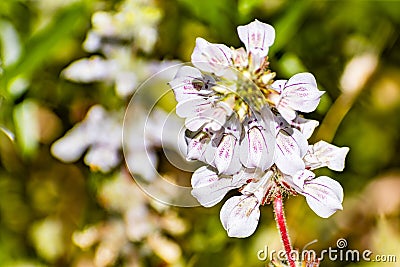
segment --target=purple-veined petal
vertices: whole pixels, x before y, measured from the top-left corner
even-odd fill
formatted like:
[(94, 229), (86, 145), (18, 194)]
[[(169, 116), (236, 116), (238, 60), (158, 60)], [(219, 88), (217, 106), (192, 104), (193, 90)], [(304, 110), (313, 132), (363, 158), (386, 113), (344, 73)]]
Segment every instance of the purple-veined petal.
[(215, 152), (214, 161), (215, 166), (218, 170), (219, 173), (228, 174), (233, 174), (239, 171), (241, 167), (241, 164), (239, 158), (239, 153), (238, 140), (231, 134), (224, 135)]
[(186, 159), (189, 160), (204, 160), (204, 154), (208, 144), (210, 142), (210, 138), (209, 137), (206, 133), (202, 132), (193, 137), (194, 138), (188, 138), (187, 141), (187, 152)]
[(196, 38), (196, 45), (193, 52), (191, 56), (191, 60), (194, 66), (198, 68), (203, 71), (213, 73), (218, 76), (222, 76), (232, 65), (232, 59), (231, 50), (226, 46), (222, 44), (213, 44), (208, 42), (202, 38)]
[(309, 152), (305, 155), (304, 160), (306, 164), (310, 169), (314, 169), (326, 166), (332, 170), (339, 171), (343, 171), (345, 162), (345, 157), (349, 151), (349, 147), (338, 147), (321, 140), (313, 145), (309, 146)]
[(252, 180), (257, 180), (264, 175), (264, 172), (259, 169), (253, 168), (242, 168), (239, 172), (233, 175), (233, 183), (242, 185), (247, 183)]
[(209, 167), (203, 166), (198, 169), (193, 173), (191, 182), (193, 188), (191, 194), (198, 200), (201, 205), (205, 207), (209, 207), (213, 206), (222, 200), (226, 193), (232, 189), (239, 187), (234, 185), (231, 177), (219, 177), (216, 172)]
[(184, 66), (179, 69), (174, 79), (169, 84), (174, 91), (175, 97), (178, 102), (189, 99), (193, 97), (202, 96), (206, 96), (212, 93), (211, 87), (215, 84), (215, 80), (211, 76), (207, 75), (203, 76), (201, 72), (197, 69), (193, 67), (188, 66)]
[(284, 88), (286, 83), (287, 83), (287, 80), (278, 80), (274, 81), (271, 85), (271, 88), (277, 92), (280, 93), (282, 92)]
[(215, 131), (219, 131), (224, 125), (226, 121), (227, 117), (231, 115), (233, 110), (232, 109), (228, 104), (222, 101), (218, 102), (217, 102), (214, 108), (207, 110), (202, 113), (200, 117), (204, 117), (208, 118), (209, 122), (205, 125), (204, 124), (204, 129), (209, 130)]
[(295, 110), (305, 112), (311, 112), (315, 110), (319, 103), (321, 95), (325, 92), (318, 90), (315, 78), (311, 73), (300, 73), (294, 75), (288, 80), (282, 93), (282, 98), (281, 103), (284, 99), (288, 106)]
[(180, 117), (182, 118), (191, 117), (197, 116), (202, 113), (212, 108), (212, 104), (210, 100), (209, 99), (205, 99), (201, 97), (193, 97), (193, 98), (179, 102), (176, 107), (176, 114)]
[(343, 189), (341, 185), (336, 181), (326, 176), (322, 176), (305, 182), (303, 195), (306, 197), (306, 200), (311, 209), (320, 217), (327, 218), (337, 211), (343, 209), (342, 205), (343, 197)]
[(264, 171), (268, 168), (273, 164), (274, 150), (275, 143), (274, 142), (274, 136), (270, 132), (265, 130), (260, 127), (254, 126), (249, 125), (249, 128), (245, 135), (240, 146), (240, 159), (243, 165), (249, 168), (259, 168)]
[(268, 55), (269, 47), (273, 44), (275, 37), (275, 32), (274, 28), (270, 25), (261, 22), (256, 20), (246, 25), (237, 27), (238, 34), (240, 39), (244, 44), (248, 53), (251, 53), (260, 57), (264, 57)]
[(310, 180), (314, 178), (315, 176), (315, 174), (314, 173), (310, 171), (305, 169), (306, 170), (299, 171), (295, 173), (292, 177), (293, 183), (301, 189), (303, 189), (304, 184), (306, 180)]
[(260, 204), (255, 196), (234, 196), (226, 201), (222, 207), (220, 213), (220, 219), (222, 224), (224, 228), (227, 232), (230, 237), (244, 238), (249, 236), (253, 234), (257, 227), (260, 216), (260, 212), (259, 208)]
[(277, 135), (276, 139), (275, 162), (278, 167), (282, 172), (286, 174), (293, 175), (298, 171), (305, 169), (305, 165), (302, 159), (307, 150), (308, 145), (307, 141), (301, 133), (296, 129), (292, 129), (291, 133), (285, 130), (280, 130)]
[(238, 49), (232, 51), (232, 57), (234, 64), (235, 67), (240, 68), (245, 68), (248, 64), (248, 56), (244, 48), (242, 47)]
[(303, 134), (306, 139), (309, 139), (312, 135), (315, 129), (319, 124), (319, 122), (315, 120), (306, 119), (302, 117), (298, 116), (297, 116), (294, 121), (292, 121), (291, 125), (296, 128)]
[(297, 115), (296, 111), (292, 108), (289, 105), (286, 101), (287, 100), (282, 99), (277, 107), (278, 110), (282, 117), (288, 122), (294, 121)]
[(254, 178), (247, 182), (245, 186), (241, 188), (241, 193), (248, 196), (253, 195), (257, 198), (259, 203), (262, 203), (266, 194), (267, 190), (271, 187), (270, 179), (273, 174), (273, 171), (269, 170), (270, 171), (254, 174), (259, 174), (258, 176), (254, 176)]

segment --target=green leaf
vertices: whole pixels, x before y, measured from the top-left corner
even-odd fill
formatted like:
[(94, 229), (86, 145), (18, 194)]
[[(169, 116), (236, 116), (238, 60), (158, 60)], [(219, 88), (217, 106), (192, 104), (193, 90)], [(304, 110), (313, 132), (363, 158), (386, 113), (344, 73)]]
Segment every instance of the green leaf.
[(18, 145), (21, 150), (22, 155), (28, 157), (33, 155), (36, 151), (38, 147), (39, 127), (37, 115), (38, 109), (37, 103), (32, 100), (27, 99), (23, 102), (15, 107), (13, 116), (15, 125), (16, 139)]
[[(82, 4), (78, 3), (61, 10), (54, 18), (48, 26), (34, 34), (26, 43), (19, 61), (9, 67), (4, 69), (4, 75), (2, 80), (0, 83), (0, 90), (4, 91), (5, 89), (9, 87), (11, 82), (15, 80), (16, 77), (23, 77), (29, 79), (35, 70), (52, 57), (52, 54), (56, 53), (61, 49), (63, 44), (83, 25), (85, 16), (87, 12), (86, 7)], [(5, 90), (4, 95), (10, 95)]]

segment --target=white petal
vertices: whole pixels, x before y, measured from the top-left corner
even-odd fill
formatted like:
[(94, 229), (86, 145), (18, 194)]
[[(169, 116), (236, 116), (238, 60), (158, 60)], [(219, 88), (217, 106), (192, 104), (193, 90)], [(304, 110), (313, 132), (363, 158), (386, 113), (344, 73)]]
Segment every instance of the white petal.
[(310, 180), (314, 178), (315, 176), (316, 175), (312, 172), (308, 170), (303, 170), (298, 172), (297, 172), (292, 176), (293, 182), (296, 185), (301, 189), (303, 189), (304, 184), (306, 180)]
[(220, 219), (224, 228), (227, 232), (229, 237), (233, 237), (244, 238), (249, 236), (253, 234), (257, 227), (260, 216), (260, 212), (259, 208), (260, 204), (255, 196), (234, 196), (226, 201), (222, 207), (220, 213)]
[(91, 167), (92, 170), (99, 170), (103, 172), (103, 173), (107, 173), (108, 172), (119, 164), (120, 160), (119, 154), (117, 150), (112, 147), (92, 146), (88, 151), (84, 159), (85, 164)]
[(302, 193), (306, 198), (307, 203), (314, 212), (321, 217), (326, 218), (330, 216), (338, 210), (342, 210), (343, 193), (343, 189), (341, 185), (336, 181), (326, 176), (322, 176), (314, 179), (305, 183), (304, 188), (304, 192)]
[(201, 70), (208, 72), (214, 73), (219, 76), (222, 76), (232, 65), (232, 59), (231, 50), (226, 46), (222, 44), (212, 44), (201, 38), (196, 38), (196, 45), (192, 54), (191, 59), (193, 65)]
[(297, 115), (297, 114), (294, 109), (289, 106), (284, 100), (282, 102), (282, 99), (277, 107), (277, 108), (282, 117), (288, 122), (294, 121)]
[(293, 175), (298, 171), (305, 169), (305, 165), (302, 159), (307, 150), (308, 144), (303, 135), (296, 129), (292, 129), (292, 131), (289, 135), (288, 131), (280, 130), (276, 137), (276, 141), (275, 162), (279, 169), (286, 174)]
[(139, 178), (144, 180), (148, 182), (153, 181), (158, 178), (156, 169), (158, 162), (158, 157), (154, 151), (144, 148), (135, 147), (128, 150), (125, 154), (125, 159), (129, 168), (130, 172), (136, 177), (134, 178)]
[(274, 28), (270, 25), (261, 22), (256, 20), (246, 25), (237, 27), (238, 34), (240, 39), (244, 44), (248, 53), (251, 53), (260, 57), (264, 57), (267, 56), (269, 48), (273, 43), (275, 38), (275, 32)]
[(259, 168), (264, 171), (268, 168), (273, 164), (274, 148), (275, 144), (274, 142), (274, 138), (272, 134), (264, 130), (259, 127), (254, 126), (248, 130), (240, 146), (240, 159), (244, 166), (251, 168)]
[(304, 135), (306, 139), (309, 139), (312, 135), (315, 129), (319, 124), (319, 122), (315, 120), (311, 120), (303, 118), (299, 116), (297, 116), (293, 122), (290, 124), (295, 127)]
[(207, 118), (209, 122), (203, 127), (206, 129), (210, 129), (213, 131), (219, 131), (225, 123), (226, 122), (226, 118), (230, 115), (230, 111), (228, 111), (224, 108), (220, 106), (216, 106), (218, 107), (204, 111), (201, 115), (202, 118)]
[(215, 156), (214, 161), (215, 166), (218, 170), (219, 173), (230, 174), (234, 174), (240, 170), (241, 166), (239, 159), (239, 151), (238, 142), (236, 138), (231, 134), (226, 134), (222, 139), (215, 152)]
[(329, 168), (336, 171), (343, 171), (345, 162), (345, 157), (349, 151), (349, 147), (338, 147), (321, 140), (312, 146), (310, 146), (307, 154), (304, 158), (306, 165), (312, 169), (314, 169), (327, 166)]
[(138, 85), (138, 81), (136, 76), (135, 73), (131, 72), (121, 72), (116, 75), (115, 85), (115, 89), (119, 97), (125, 97), (129, 95), (135, 90), (137, 85)]
[(300, 73), (293, 76), (288, 80), (282, 93), (282, 99), (285, 99), (288, 105), (295, 110), (306, 112), (311, 112), (315, 110), (319, 103), (321, 97), (324, 92), (318, 90), (317, 85), (315, 79), (313, 75), (309, 73)]
[(193, 173), (191, 180), (191, 184), (193, 188), (196, 188), (208, 185), (214, 182), (218, 179), (218, 175), (214, 170), (209, 167), (205, 166), (203, 166), (199, 168)]
[(51, 148), (51, 153), (57, 158), (65, 162), (72, 162), (78, 160), (90, 144), (90, 140), (88, 140), (85, 130), (84, 126), (80, 124), (76, 124), (70, 131), (68, 131), (66, 135), (54, 143)]
[(197, 69), (193, 67), (188, 66), (184, 66), (179, 69), (174, 79), (169, 84), (173, 90), (176, 98), (178, 102), (198, 96), (203, 96), (208, 95), (212, 93), (211, 86), (215, 84), (215, 80), (211, 76), (207, 76), (203, 77), (202, 73)]
[(233, 175), (233, 183), (242, 185), (254, 179), (258, 179), (264, 175), (264, 172), (259, 169), (256, 169), (242, 168), (239, 172)]
[(201, 97), (194, 97), (189, 99), (179, 102), (176, 107), (176, 113), (178, 116), (183, 118), (196, 116), (204, 111), (212, 108), (212, 103), (207, 99), (205, 99)]
[(108, 61), (97, 56), (94, 56), (88, 59), (86, 58), (80, 59), (70, 64), (67, 68), (63, 70), (62, 75), (66, 78), (73, 81), (86, 83), (111, 79), (116, 71), (116, 65), (112, 61)]
[(187, 145), (187, 152), (186, 159), (189, 160), (203, 160), (205, 151), (210, 139), (206, 134), (202, 133), (199, 134), (199, 135), (193, 138), (190, 138)]
[(277, 80), (272, 83), (271, 88), (278, 92), (279, 93), (281, 93), (282, 92), (284, 88), (286, 83), (287, 83), (287, 80)]
[(232, 184), (232, 177), (220, 177), (211, 169), (205, 166), (203, 166), (194, 172), (192, 178), (192, 195), (198, 200), (201, 205), (205, 207), (209, 207), (213, 206), (222, 200), (226, 193), (235, 188), (239, 187)]

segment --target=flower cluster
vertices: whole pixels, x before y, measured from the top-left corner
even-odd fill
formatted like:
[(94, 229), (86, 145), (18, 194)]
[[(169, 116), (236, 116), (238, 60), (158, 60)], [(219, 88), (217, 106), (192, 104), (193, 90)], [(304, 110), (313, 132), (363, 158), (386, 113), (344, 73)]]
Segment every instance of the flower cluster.
[(114, 85), (116, 94), (122, 98), (129, 96), (133, 93), (139, 83), (155, 72), (167, 66), (164, 65), (158, 66), (161, 62), (153, 61), (149, 61), (139, 56), (137, 52), (141, 51), (149, 54), (153, 49), (158, 37), (157, 25), (162, 15), (161, 11), (152, 0), (125, 0), (119, 4), (116, 11), (98, 11), (93, 14), (92, 19), (92, 28), (88, 31), (86, 39), (83, 44), (83, 48), (88, 52), (98, 54), (87, 58), (83, 58), (74, 62), (65, 69), (62, 74), (66, 78), (73, 81), (86, 83), (95, 82), (106, 82)]
[[(149, 53), (153, 50), (158, 35), (157, 24), (161, 18), (162, 12), (152, 0), (125, 0), (117, 4), (116, 10), (95, 12), (92, 17), (92, 27), (88, 32), (83, 47), (87, 52), (96, 53), (88, 58), (83, 58), (73, 62), (62, 72), (63, 77), (74, 82), (85, 83), (98, 82), (104, 85), (114, 87), (116, 97), (109, 93), (100, 99), (112, 99), (115, 104), (115, 99), (121, 103), (114, 110), (106, 109), (100, 103), (91, 107), (83, 120), (78, 123), (61, 138), (54, 143), (51, 150), (53, 155), (57, 158), (68, 163), (76, 161), (85, 153), (84, 162), (94, 171), (108, 172), (115, 169), (121, 162), (122, 147), (124, 142), (125, 158), (131, 172), (148, 180), (153, 180), (156, 176), (155, 168), (158, 160), (155, 149), (161, 147), (162, 126), (164, 125), (167, 115), (163, 110), (157, 107), (153, 110), (156, 115), (148, 116), (145, 105), (134, 107), (134, 114), (130, 115), (128, 119), (124, 117), (126, 98), (132, 95), (141, 83), (151, 75), (176, 64), (176, 62), (168, 61), (148, 60), (141, 56), (139, 51)], [(164, 84), (173, 75), (164, 70), (163, 75), (158, 75), (152, 79)], [(129, 130), (129, 136), (122, 141), (123, 125)], [(177, 136), (171, 136), (170, 140), (175, 140)], [(144, 131), (146, 127), (152, 127), (152, 129)]]
[(194, 171), (192, 178), (192, 195), (205, 207), (213, 206), (223, 199), (228, 191), (238, 188), (241, 195), (230, 197), (221, 208), (220, 217), (223, 226), (231, 237), (247, 237), (255, 231), (260, 217), (259, 206), (271, 203), (277, 194), (284, 195), (303, 195), (311, 209), (318, 215), (325, 218), (342, 209), (343, 189), (338, 182), (326, 176), (316, 177), (312, 170), (325, 166), (336, 171), (343, 170), (345, 157), (349, 150), (345, 147), (340, 148), (323, 141), (309, 146), (308, 139), (318, 125), (318, 121), (306, 119), (300, 114), (315, 111), (323, 91), (318, 90), (314, 76), (309, 73), (299, 73), (286, 80), (274, 80), (275, 74), (269, 68), (268, 51), (275, 38), (275, 29), (271, 26), (256, 20), (249, 24), (237, 28), (239, 37), (246, 48), (233, 49), (221, 44), (212, 44), (201, 38), (196, 38), (196, 45), (191, 57), (193, 66), (183, 66), (170, 83), (178, 103), (176, 109), (177, 115), (186, 119), (187, 160), (199, 160), (207, 164)]

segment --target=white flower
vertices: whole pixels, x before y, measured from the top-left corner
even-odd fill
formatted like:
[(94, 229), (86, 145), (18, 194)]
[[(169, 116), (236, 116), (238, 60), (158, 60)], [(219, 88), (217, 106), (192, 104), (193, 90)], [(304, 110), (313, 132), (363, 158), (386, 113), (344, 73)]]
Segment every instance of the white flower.
[(323, 92), (318, 90), (314, 76), (309, 73), (299, 73), (287, 80), (273, 81), (276, 73), (269, 71), (268, 51), (275, 38), (275, 30), (269, 25), (256, 20), (247, 25), (238, 27), (239, 38), (247, 48), (231, 49), (222, 44), (212, 44), (201, 38), (196, 38), (196, 46), (192, 55), (193, 67), (186, 66), (181, 68), (170, 83), (178, 103), (176, 109), (177, 115), (185, 119), (186, 132), (185, 136), (188, 146), (187, 159), (204, 161), (207, 165), (196, 170), (192, 177), (192, 193), (203, 206), (210, 207), (221, 201), (230, 190), (240, 187), (239, 191), (242, 195), (229, 198), (221, 209), (220, 218), (223, 226), (230, 237), (247, 237), (255, 231), (260, 215), (259, 206), (272, 203), (277, 195), (304, 195), (310, 207), (321, 217), (328, 217), (337, 210), (342, 209), (343, 191), (339, 183), (325, 176), (316, 178), (311, 169), (327, 166), (335, 170), (343, 169), (347, 148), (336, 149), (321, 142), (309, 147), (308, 140), (320, 122), (303, 118), (297, 112), (310, 112), (316, 109)]
[(273, 96), (272, 100), (280, 113), (288, 122), (293, 121), (296, 117), (296, 111), (307, 112), (311, 112), (315, 110), (319, 103), (321, 95), (325, 92), (323, 91), (319, 91), (314, 77), (311, 73), (300, 73), (291, 77), (288, 81), (282, 80), (275, 81), (271, 87), (279, 93), (279, 97)]
[(65, 162), (72, 162), (78, 160), (86, 148), (90, 146), (89, 150), (84, 159), (85, 163), (95, 170), (100, 170), (103, 172), (107, 172), (118, 165), (120, 161), (119, 151), (121, 147), (122, 128), (121, 117), (119, 114), (109, 113), (100, 105), (96, 105), (89, 110), (84, 120), (71, 129), (65, 136), (54, 143), (51, 149), (52, 154), (59, 159)]
[(329, 168), (336, 171), (343, 171), (345, 162), (345, 157), (349, 151), (349, 147), (338, 147), (321, 140), (313, 145), (309, 145), (308, 151), (304, 158), (306, 166), (312, 170), (318, 168), (327, 166)]
[(299, 171), (292, 176), (285, 176), (285, 180), (289, 183), (293, 183), (295, 185), (294, 188), (298, 193), (304, 195), (309, 206), (315, 213), (321, 217), (326, 218), (330, 216), (338, 210), (342, 210), (343, 193), (343, 189), (340, 184), (336, 181), (326, 176), (323, 176), (315, 178), (315, 174), (309, 170), (305, 170)]

